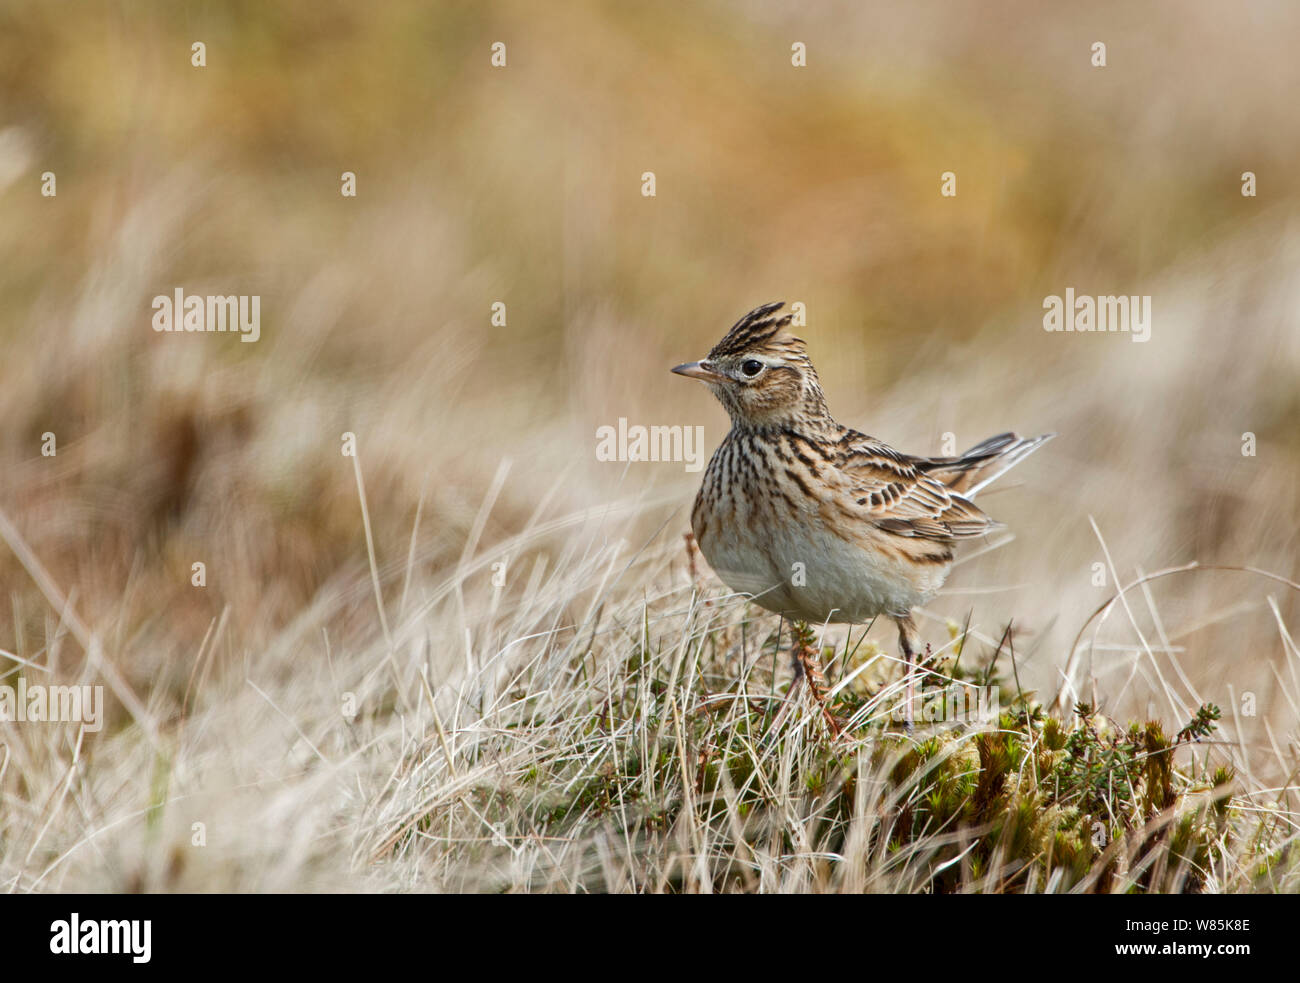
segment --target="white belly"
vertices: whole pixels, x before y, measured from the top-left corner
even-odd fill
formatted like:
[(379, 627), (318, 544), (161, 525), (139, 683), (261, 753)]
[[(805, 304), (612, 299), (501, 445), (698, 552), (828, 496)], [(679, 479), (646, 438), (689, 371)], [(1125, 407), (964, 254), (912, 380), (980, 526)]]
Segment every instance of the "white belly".
[(735, 591), (754, 595), (755, 601), (768, 610), (811, 622), (862, 623), (880, 615), (901, 615), (932, 597), (943, 584), (947, 566), (902, 567), (897, 560), (829, 533), (818, 518), (801, 516), (782, 523), (769, 523), (744, 530), (747, 543), (727, 529), (710, 529), (700, 548), (722, 581)]

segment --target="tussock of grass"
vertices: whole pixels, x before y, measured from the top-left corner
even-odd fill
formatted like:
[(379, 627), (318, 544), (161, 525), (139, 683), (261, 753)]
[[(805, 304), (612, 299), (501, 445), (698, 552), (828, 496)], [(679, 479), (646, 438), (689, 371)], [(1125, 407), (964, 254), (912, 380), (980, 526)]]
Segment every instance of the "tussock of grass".
[[(614, 614), (604, 610), (561, 647), (522, 665), (473, 727), (474, 738), (452, 752), (430, 740), (410, 762), (406, 785), (394, 790), (370, 855), (387, 864), (423, 854), (459, 889), (597, 891), (1179, 892), (1295, 889), (1298, 881), (1286, 847), (1294, 835), (1294, 815), (1257, 807), (1226, 764), (1212, 764), (1209, 744), (1219, 710), (1205, 705), (1170, 739), (1161, 720), (1120, 726), (1084, 703), (1060, 720), (1002, 676), (1010, 660), (1001, 644), (980, 657), (953, 658), (966, 635), (927, 662), (925, 693), (950, 685), (995, 685), (1015, 695), (988, 724), (921, 726), (908, 735), (889, 715), (902, 690), (897, 663), (878, 646), (846, 639), (842, 650), (826, 650), (833, 712), (848, 724), (837, 736), (804, 691), (787, 700), (790, 630), (737, 598), (707, 600), (684, 588)], [(442, 791), (413, 797), (411, 786)], [(861, 685), (873, 673), (884, 683)]]

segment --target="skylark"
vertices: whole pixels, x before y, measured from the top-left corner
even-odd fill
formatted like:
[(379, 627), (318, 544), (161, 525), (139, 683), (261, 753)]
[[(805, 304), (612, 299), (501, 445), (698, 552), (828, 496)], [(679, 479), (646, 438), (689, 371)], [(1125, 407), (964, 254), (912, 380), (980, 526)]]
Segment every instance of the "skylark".
[(783, 302), (759, 307), (740, 319), (702, 361), (678, 365), (672, 372), (704, 381), (730, 414), (732, 428), (710, 460), (690, 517), (694, 538), (720, 579), (735, 591), (752, 595), (759, 605), (796, 622), (796, 684), (803, 675), (824, 709), (824, 686), (807, 623), (864, 623), (884, 614), (895, 620), (906, 665), (906, 721), (911, 727), (914, 669), (921, 642), (912, 611), (938, 593), (951, 567), (957, 541), (982, 536), (1000, 526), (972, 503), (975, 494), (1030, 454), (1053, 434), (1024, 439), (1011, 432), (991, 437), (955, 458), (904, 455), (878, 440), (837, 423), (830, 414), (803, 340), (789, 333), (790, 314), (776, 315)]

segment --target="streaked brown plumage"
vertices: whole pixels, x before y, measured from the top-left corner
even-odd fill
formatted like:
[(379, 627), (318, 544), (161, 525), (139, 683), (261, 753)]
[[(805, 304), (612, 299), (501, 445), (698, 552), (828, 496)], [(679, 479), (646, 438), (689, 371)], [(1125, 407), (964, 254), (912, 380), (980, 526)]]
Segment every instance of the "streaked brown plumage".
[(920, 645), (911, 611), (935, 595), (949, 571), (957, 542), (984, 535), (999, 525), (972, 503), (974, 495), (1053, 435), (1024, 439), (1010, 432), (989, 438), (958, 457), (932, 458), (902, 454), (879, 440), (838, 424), (830, 414), (804, 343), (788, 331), (791, 315), (778, 315), (782, 302), (759, 307), (739, 320), (703, 361), (677, 366), (672, 371), (705, 381), (730, 414), (732, 427), (710, 461), (692, 512), (692, 529), (701, 551), (727, 586), (750, 595), (762, 606), (798, 622), (862, 623), (884, 613), (898, 622), (901, 647), (909, 665), (909, 712), (912, 662)]

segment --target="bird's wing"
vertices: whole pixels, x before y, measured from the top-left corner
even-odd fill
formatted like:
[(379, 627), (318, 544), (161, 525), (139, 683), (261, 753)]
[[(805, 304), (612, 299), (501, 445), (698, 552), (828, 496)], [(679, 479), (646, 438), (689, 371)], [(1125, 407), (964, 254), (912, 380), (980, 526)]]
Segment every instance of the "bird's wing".
[(999, 525), (969, 501), (917, 465), (916, 460), (895, 450), (882, 442), (854, 431), (848, 431), (839, 443), (840, 452), (835, 464), (846, 481), (847, 491), (858, 514), (882, 530), (898, 535), (944, 542), (983, 535)]

